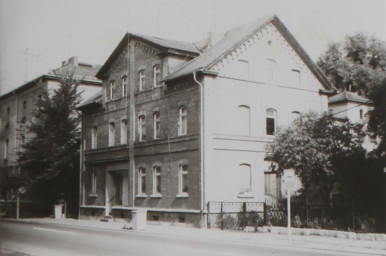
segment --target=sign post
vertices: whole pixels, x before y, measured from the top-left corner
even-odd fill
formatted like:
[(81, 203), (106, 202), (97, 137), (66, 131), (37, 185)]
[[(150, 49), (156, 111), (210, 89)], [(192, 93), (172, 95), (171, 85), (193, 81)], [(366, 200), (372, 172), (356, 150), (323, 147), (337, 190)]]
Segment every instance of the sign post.
[(287, 225), (288, 239), (288, 243), (291, 243), (291, 192), (294, 188), (294, 175), (295, 175), (293, 170), (284, 170), (284, 188), (286, 189), (287, 193)]

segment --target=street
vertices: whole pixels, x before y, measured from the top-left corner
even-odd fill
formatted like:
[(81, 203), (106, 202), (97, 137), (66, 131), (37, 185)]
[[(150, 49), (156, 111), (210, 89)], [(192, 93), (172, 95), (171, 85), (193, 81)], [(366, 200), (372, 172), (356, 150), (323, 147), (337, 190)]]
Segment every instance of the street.
[[(9, 222), (0, 221), (0, 246), (2, 255), (26, 255), (42, 256), (47, 255), (51, 256), (70, 255), (155, 255), (159, 256), (166, 255), (248, 255), (323, 255), (362, 255), (353, 253), (341, 253), (334, 251), (284, 247), (275, 248), (271, 246), (262, 244), (254, 244), (247, 241), (245, 243), (224, 241), (220, 239), (209, 239), (191, 238), (144, 233), (126, 230), (116, 231), (95, 229), (76, 227), (64, 227), (52, 225)], [(13, 254), (8, 252), (18, 252)]]

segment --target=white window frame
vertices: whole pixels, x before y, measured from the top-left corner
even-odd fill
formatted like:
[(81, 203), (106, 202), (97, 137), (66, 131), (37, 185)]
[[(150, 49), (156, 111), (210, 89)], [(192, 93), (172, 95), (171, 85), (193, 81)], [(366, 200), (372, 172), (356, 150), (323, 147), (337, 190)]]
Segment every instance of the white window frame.
[(153, 87), (155, 88), (159, 86), (160, 85), (161, 75), (160, 65), (158, 64), (153, 67)]
[(145, 196), (146, 194), (146, 169), (142, 167), (139, 167), (137, 172), (138, 180), (138, 186), (137, 195), (140, 196)]
[(145, 117), (146, 116), (142, 115), (138, 117), (138, 141), (141, 142), (145, 140)]
[(93, 126), (91, 132), (91, 149), (96, 149), (97, 147), (97, 126)]
[(122, 79), (122, 89), (121, 87), (122, 91), (122, 97), (125, 97), (127, 93), (127, 76), (123, 76)]
[(114, 100), (115, 88), (115, 80), (111, 80), (110, 83), (110, 100)]
[(110, 122), (109, 125), (109, 131), (108, 142), (108, 146), (114, 146), (115, 144), (115, 124), (114, 122)]
[(153, 137), (155, 139), (159, 139), (160, 137), (160, 112), (155, 112), (153, 115), (153, 128), (154, 132)]
[[(153, 169), (153, 195), (161, 195), (161, 190), (162, 192), (161, 185), (161, 167), (159, 166), (154, 166)], [(159, 187), (159, 191), (158, 189)]]
[(187, 135), (187, 128), (188, 130), (187, 123), (187, 108), (185, 106), (181, 106), (179, 109), (179, 113), (178, 130), (178, 136)]
[[(186, 164), (180, 164), (178, 167), (178, 196), (181, 197), (188, 197), (188, 188), (189, 188), (188, 184), (184, 184), (189, 182), (187, 182), (188, 176), (188, 165)], [(185, 190), (186, 187), (187, 189), (187, 191), (183, 191)], [(184, 178), (185, 176), (186, 178), (186, 179)]]
[(139, 86), (139, 90), (140, 92), (143, 91), (145, 83), (144, 84), (145, 76), (145, 70), (143, 70), (145, 69), (141, 70), (138, 72)]
[(122, 119), (121, 122), (121, 127), (120, 131), (121, 129), (120, 143), (121, 145), (126, 144), (127, 144), (128, 140), (127, 142), (127, 119)]
[[(267, 108), (266, 111), (266, 130), (265, 128), (266, 135), (273, 136), (276, 134), (277, 129), (277, 111), (275, 109), (271, 108)], [(268, 119), (273, 119), (274, 124), (273, 129), (273, 133), (268, 133)]]

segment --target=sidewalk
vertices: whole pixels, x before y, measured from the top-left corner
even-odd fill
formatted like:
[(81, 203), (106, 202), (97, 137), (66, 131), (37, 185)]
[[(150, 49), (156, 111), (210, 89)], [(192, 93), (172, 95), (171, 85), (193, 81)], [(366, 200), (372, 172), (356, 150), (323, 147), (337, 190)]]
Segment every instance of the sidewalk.
[(142, 234), (157, 235), (164, 237), (185, 238), (200, 241), (226, 242), (231, 243), (251, 245), (258, 245), (270, 247), (278, 247), (311, 249), (340, 252), (355, 253), (365, 255), (386, 255), (386, 241), (372, 241), (336, 238), (332, 237), (293, 235), (291, 237), (291, 243), (288, 242), (288, 236), (285, 234), (261, 233), (228, 230), (210, 229), (203, 229), (160, 224), (148, 224), (145, 230), (141, 231), (136, 231), (125, 229), (130, 226), (130, 223), (112, 222), (103, 222), (91, 220), (63, 219), (41, 218), (39, 219), (4, 219), (10, 221), (40, 224), (49, 224), (57, 226), (68, 226), (84, 228), (91, 228), (121, 232), (137, 232)]

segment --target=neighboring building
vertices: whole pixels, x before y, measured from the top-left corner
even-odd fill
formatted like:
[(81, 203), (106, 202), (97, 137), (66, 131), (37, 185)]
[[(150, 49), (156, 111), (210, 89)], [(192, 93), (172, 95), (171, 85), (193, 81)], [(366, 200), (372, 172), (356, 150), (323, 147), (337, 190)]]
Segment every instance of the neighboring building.
[(269, 162), (265, 160), (265, 146), (273, 140), (279, 128), (286, 127), (301, 112), (313, 111), (321, 114), (329, 109), (327, 92), (332, 86), (323, 74), (276, 16), (271, 16), (231, 30), (218, 42), (200, 50), (189, 44), (127, 33), (96, 76), (103, 80), (103, 90), (80, 107), (82, 111), (83, 160), (82, 179), (81, 218), (99, 218), (110, 214), (116, 219), (129, 217), (133, 210), (140, 208), (148, 209), (148, 220), (186, 222), (198, 225), (205, 223), (208, 202), (261, 202), (276, 195), (280, 189), (280, 180), (270, 171)]
[[(360, 123), (364, 125), (364, 130), (367, 127), (368, 115), (367, 115), (370, 110), (372, 110), (372, 102), (368, 99), (355, 93), (347, 91), (344, 91), (330, 97), (328, 101), (329, 109), (329, 113), (335, 117), (341, 119), (348, 120), (353, 123)], [(368, 153), (374, 150), (376, 146), (367, 135), (363, 142), (363, 146)]]
[[(11, 177), (19, 172), (17, 167), (18, 153), (22, 150), (21, 145), (27, 142), (33, 135), (28, 132), (27, 127), (32, 119), (34, 110), (37, 102), (44, 88), (53, 89), (59, 85), (56, 74), (73, 74), (74, 79), (79, 79), (80, 83), (78, 89), (81, 94), (82, 99), (86, 99), (100, 90), (102, 82), (95, 77), (96, 72), (99, 70), (100, 66), (94, 66), (89, 64), (78, 62), (77, 57), (72, 57), (67, 62), (63, 62), (61, 67), (53, 71), (43, 75), (5, 94), (0, 97), (0, 168), (8, 170)], [(15, 195), (15, 191), (7, 194), (7, 198), (10, 199)], [(0, 200), (4, 199), (6, 195), (0, 195)]]

